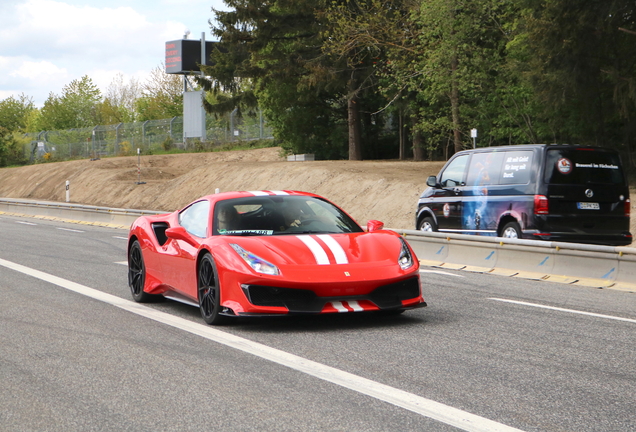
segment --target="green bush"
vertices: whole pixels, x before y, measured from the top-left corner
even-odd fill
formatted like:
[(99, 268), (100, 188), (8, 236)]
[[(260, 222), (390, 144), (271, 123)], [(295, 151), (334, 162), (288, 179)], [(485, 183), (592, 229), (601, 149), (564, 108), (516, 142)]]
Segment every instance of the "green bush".
[(9, 130), (3, 127), (0, 127), (0, 167), (26, 164), (28, 161), (24, 153), (24, 147), (28, 139), (21, 138), (19, 134), (10, 132)]

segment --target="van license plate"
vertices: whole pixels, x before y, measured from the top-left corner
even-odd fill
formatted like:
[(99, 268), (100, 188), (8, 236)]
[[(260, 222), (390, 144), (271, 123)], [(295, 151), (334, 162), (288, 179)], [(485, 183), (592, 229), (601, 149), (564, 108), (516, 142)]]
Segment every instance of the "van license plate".
[(599, 210), (600, 208), (599, 203), (593, 202), (578, 202), (577, 205), (578, 209), (589, 210)]

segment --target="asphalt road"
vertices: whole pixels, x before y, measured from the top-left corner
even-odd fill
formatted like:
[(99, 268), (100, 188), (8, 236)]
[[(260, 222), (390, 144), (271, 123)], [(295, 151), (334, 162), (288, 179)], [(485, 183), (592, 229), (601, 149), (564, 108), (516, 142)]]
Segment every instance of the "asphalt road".
[[(126, 282), (126, 231), (5, 216), (0, 216), (0, 431), (200, 431), (204, 430), (261, 431), (417, 431), (504, 430), (508, 427), (528, 431), (636, 431), (635, 395), (636, 391), (636, 294), (422, 267), (423, 292), (429, 307), (390, 317), (354, 314), (331, 316), (240, 320), (215, 329), (203, 323), (196, 308), (169, 301), (134, 309)], [(435, 418), (392, 401), (409, 399), (413, 406), (426, 405)], [(462, 414), (478, 416), (474, 422), (466, 421)]]

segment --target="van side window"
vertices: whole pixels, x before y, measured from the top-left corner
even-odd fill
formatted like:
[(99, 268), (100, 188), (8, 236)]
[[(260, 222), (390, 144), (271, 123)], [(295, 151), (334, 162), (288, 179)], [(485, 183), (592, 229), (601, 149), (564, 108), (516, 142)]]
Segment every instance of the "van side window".
[(452, 187), (459, 186), (463, 185), (464, 174), (469, 157), (469, 155), (461, 155), (452, 160), (450, 163), (442, 173), (439, 180), (440, 184), (444, 187)]
[(495, 185), (499, 184), (502, 162), (504, 158), (504, 152), (497, 152), (491, 151), (489, 152), (484, 152), (474, 153), (469, 168), (466, 182), (467, 186), (480, 186)]
[(500, 184), (528, 184), (530, 181), (530, 177), (533, 160), (533, 151), (511, 151), (505, 153), (504, 162), (501, 173)]

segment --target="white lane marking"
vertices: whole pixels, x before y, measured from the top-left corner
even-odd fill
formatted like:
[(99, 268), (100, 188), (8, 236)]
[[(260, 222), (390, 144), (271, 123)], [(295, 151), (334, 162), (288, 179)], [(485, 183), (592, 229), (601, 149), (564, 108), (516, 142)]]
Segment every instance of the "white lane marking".
[(117, 236), (113, 236), (113, 238), (117, 239), (128, 240), (128, 238), (127, 237)]
[(27, 225), (33, 226), (37, 226), (37, 224), (28, 222), (20, 221), (15, 221), (15, 223)]
[(128, 264), (128, 262), (126, 261), (120, 261), (118, 262), (113, 262), (116, 264), (127, 266)]
[(419, 272), (422, 273), (432, 273), (445, 275), (458, 277), (465, 278), (465, 276), (463, 275), (459, 275), (439, 270), (424, 270), (420, 269)]
[(86, 231), (72, 229), (59, 227), (56, 227), (56, 229), (66, 231), (80, 233), (82, 233)]
[(636, 319), (632, 319), (608, 315), (594, 313), (577, 310), (556, 307), (526, 302), (506, 299), (496, 298), (488, 298), (491, 300), (521, 305), (546, 309), (557, 311), (577, 314), (595, 317), (627, 322), (636, 323)]
[(307, 235), (302, 236), (297, 236), (297, 238), (301, 240), (310, 250), (314, 256), (318, 265), (330, 265), (329, 259), (326, 253), (320, 244), (313, 238)]
[(390, 386), (386, 385), (273, 348), (216, 329), (209, 326), (197, 323), (153, 309), (141, 304), (114, 296), (86, 286), (5, 260), (0, 259), (0, 265), (88, 297), (92, 298), (133, 313), (230, 347), (276, 363), (391, 404), (469, 432), (520, 432), (520, 430), (407, 392)]
[(348, 259), (344, 250), (334, 238), (328, 235), (317, 235), (317, 237), (321, 239), (329, 248), (334, 255), (337, 264), (348, 264)]

